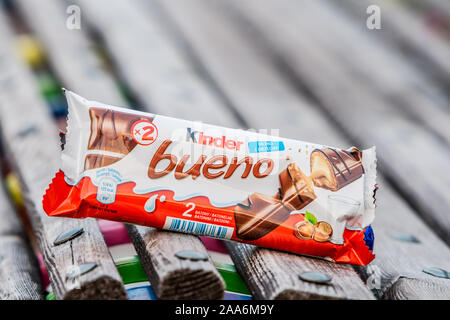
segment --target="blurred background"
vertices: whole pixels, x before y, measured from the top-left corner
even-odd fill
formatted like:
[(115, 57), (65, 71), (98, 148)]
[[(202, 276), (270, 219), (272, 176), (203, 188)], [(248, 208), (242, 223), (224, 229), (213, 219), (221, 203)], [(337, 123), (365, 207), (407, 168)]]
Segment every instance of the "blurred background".
[[(375, 224), (382, 238), (391, 234), (395, 228), (404, 229), (405, 219), (420, 219), (449, 246), (450, 238), (450, 0), (339, 0), (197, 0), (187, 1), (165, 0), (72, 0), (1, 0), (0, 33), (2, 50), (14, 53), (34, 79), (34, 87), (25, 91), (36, 91), (36, 104), (45, 104), (57, 128), (65, 131), (66, 103), (61, 88), (65, 87), (89, 99), (165, 115), (243, 129), (279, 129), (280, 136), (347, 148), (353, 145), (362, 148), (376, 145), (381, 189), (377, 201), (379, 207)], [(9, 87), (2, 85), (0, 95), (5, 95)], [(35, 112), (31, 104), (29, 113)]]

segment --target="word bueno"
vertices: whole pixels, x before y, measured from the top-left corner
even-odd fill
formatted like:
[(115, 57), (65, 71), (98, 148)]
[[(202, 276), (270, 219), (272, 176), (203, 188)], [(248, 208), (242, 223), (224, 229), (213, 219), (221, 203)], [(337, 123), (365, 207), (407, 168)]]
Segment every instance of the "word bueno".
[(245, 305), (228, 305), (220, 304), (218, 308), (207, 306), (204, 307), (200, 306), (190, 306), (183, 304), (180, 306), (176, 307), (175, 312), (176, 315), (194, 315), (201, 316), (205, 318), (210, 314), (225, 315), (271, 315), (273, 310), (274, 305), (264, 304), (258, 305), (248, 304), (250, 305), (243, 304)]
[[(195, 179), (202, 173), (205, 178), (210, 179), (214, 179), (223, 175), (224, 179), (230, 178), (240, 165), (245, 163), (245, 169), (241, 177), (245, 178), (251, 173), (257, 178), (263, 178), (270, 174), (274, 166), (274, 160), (266, 158), (258, 160), (253, 166), (253, 159), (250, 157), (246, 157), (240, 160), (236, 157), (233, 157), (229, 163), (226, 155), (215, 156), (207, 160), (207, 155), (202, 155), (191, 168), (186, 170), (184, 167), (190, 156), (188, 155), (184, 155), (179, 162), (175, 155), (164, 153), (172, 141), (168, 140), (165, 140), (155, 153), (149, 165), (148, 176), (152, 179), (160, 178), (175, 169), (174, 175), (176, 179), (183, 179), (190, 175)], [(157, 164), (163, 160), (169, 160), (169, 163), (165, 169), (160, 171), (156, 171)], [(210, 172), (211, 168), (217, 170), (227, 167), (229, 167), (225, 170), (220, 170), (214, 173)]]

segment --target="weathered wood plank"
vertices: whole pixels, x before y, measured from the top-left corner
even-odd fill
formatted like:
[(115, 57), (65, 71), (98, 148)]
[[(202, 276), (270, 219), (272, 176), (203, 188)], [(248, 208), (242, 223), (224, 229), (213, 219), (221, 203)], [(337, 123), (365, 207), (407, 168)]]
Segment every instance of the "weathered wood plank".
[[(42, 209), (42, 197), (52, 177), (59, 167), (59, 145), (58, 132), (51, 119), (48, 108), (41, 99), (33, 78), (28, 69), (20, 63), (14, 51), (13, 36), (2, 11), (0, 17), (0, 75), (0, 121), (3, 143), (9, 157), (22, 182), (26, 207), (50, 276), (53, 289), (58, 299), (86, 299), (90, 298), (103, 299), (126, 298), (126, 292), (96, 222), (91, 220), (49, 218)], [(76, 239), (54, 247), (53, 242), (62, 232), (81, 227), (85, 232)], [(68, 273), (76, 271), (79, 266), (86, 263), (95, 263), (96, 267), (91, 271), (73, 278), (67, 277)]]
[(38, 265), (34, 253), (30, 247), (22, 225), (17, 215), (12, 207), (2, 186), (0, 186), (0, 283), (0, 300), (40, 300), (44, 298)]
[[(409, 300), (420, 300), (424, 299), (428, 300), (432, 299), (437, 300), (448, 300), (449, 295), (449, 291), (447, 287), (443, 287), (433, 281), (422, 281), (415, 279), (400, 278), (394, 285), (391, 290), (386, 293), (386, 299)], [(441, 289), (441, 295), (437, 295), (434, 293), (430, 296), (427, 295), (431, 292), (439, 292)], [(403, 295), (406, 291), (408, 294), (407, 296)]]
[(177, 50), (164, 29), (152, 19), (148, 19), (137, 7), (120, 0), (100, 0), (96, 1), (76, 0), (91, 25), (100, 32), (121, 74), (130, 86), (134, 94), (147, 110), (151, 110), (155, 113), (192, 120), (205, 119), (215, 124), (229, 126), (233, 123), (233, 116), (230, 112), (217, 117), (225, 107), (214, 102), (215, 97), (210, 92), (202, 90), (203, 82), (196, 74), (194, 69)]
[[(437, 278), (423, 272), (424, 269), (435, 267), (450, 271), (450, 249), (436, 234), (434, 230), (426, 225), (397, 194), (384, 179), (378, 179), (381, 187), (377, 194), (377, 216), (373, 224), (375, 235), (375, 247), (376, 259), (366, 268), (357, 268), (361, 275), (370, 285), (377, 296), (389, 299), (428, 299), (432, 300), (441, 299), (450, 299), (450, 284), (448, 279)], [(413, 236), (421, 242), (415, 243), (397, 240), (397, 237)]]
[[(419, 125), (397, 108), (395, 102), (376, 91), (359, 76), (354, 74), (351, 60), (336, 54), (324, 39), (320, 39), (312, 30), (327, 25), (327, 29), (340, 30), (332, 23), (333, 19), (325, 21), (316, 18), (313, 22), (302, 9), (294, 10), (289, 3), (282, 1), (268, 1), (265, 6), (252, 5), (256, 2), (247, 1), (241, 3), (233, 2), (233, 5), (241, 11), (233, 10), (235, 16), (239, 16), (247, 31), (251, 34), (249, 38), (257, 40), (267, 53), (272, 56), (283, 70), (288, 73), (293, 83), (307, 91), (312, 98), (317, 101), (326, 113), (333, 118), (343, 131), (361, 146), (377, 145), (380, 167), (394, 186), (446, 242), (450, 242), (450, 216), (442, 209), (450, 206), (450, 176), (448, 168), (449, 149), (428, 130)], [(423, 114), (429, 113), (428, 108)]]
[[(407, 117), (420, 124), (446, 142), (450, 144), (450, 131), (445, 129), (450, 121), (450, 114), (447, 109), (450, 103), (448, 94), (442, 84), (428, 78), (408, 59), (403, 55), (389, 47), (385, 41), (377, 41), (382, 37), (383, 29), (381, 29), (379, 38), (375, 38), (373, 32), (366, 27), (365, 21), (355, 22), (343, 15), (340, 8), (324, 1), (304, 1), (297, 3), (277, 3), (281, 10), (288, 10), (288, 5), (303, 20), (296, 24), (311, 37), (327, 49), (331, 56), (340, 61), (346, 71), (357, 81), (357, 79), (376, 94), (382, 96), (391, 109), (397, 109)], [(450, 56), (446, 48), (435, 48), (434, 52), (449, 64)], [(382, 8), (386, 32), (391, 35), (395, 33), (392, 27), (386, 26), (387, 12)], [(440, 65), (439, 69), (444, 70), (444, 66)], [(448, 75), (445, 75), (444, 79), (448, 80)]]
[[(237, 269), (247, 284), (255, 299), (279, 299), (283, 300), (290, 299), (296, 300), (303, 299), (374, 299), (367, 288), (362, 286), (359, 278), (355, 277), (355, 273), (353, 269), (347, 266), (334, 264), (315, 259), (299, 257), (285, 253), (242, 244), (236, 245), (230, 242), (226, 241), (226, 246), (230, 253)], [(300, 280), (299, 274), (310, 271), (319, 272), (332, 276), (332, 281), (330, 285), (323, 285), (311, 283)]]
[[(66, 30), (64, 22), (64, 5), (59, 1), (47, 0), (38, 4), (20, 0), (20, 8), (37, 34), (44, 40), (44, 45), (50, 57), (59, 57), (62, 63), (54, 63), (53, 68), (63, 80), (65, 86), (78, 93), (83, 92), (90, 94), (90, 98), (98, 101), (107, 102), (113, 99), (117, 104), (126, 105), (119, 98), (113, 77), (101, 69), (101, 64), (95, 55), (92, 42), (85, 33), (88, 25), (83, 25), (81, 30)], [(182, 262), (173, 255), (179, 250), (207, 252), (198, 237), (160, 231), (150, 228), (138, 228), (129, 225), (128, 229), (139, 254), (157, 295), (161, 298), (178, 299), (183, 299), (193, 298), (198, 299), (223, 297), (225, 286), (219, 274), (211, 261), (197, 262), (186, 260)], [(159, 250), (167, 250), (162, 254), (152, 254), (153, 250), (149, 243), (155, 243), (162, 244), (166, 242), (177, 245), (158, 246)], [(68, 68), (66, 65), (72, 57), (72, 51), (82, 56), (74, 62), (77, 66)], [(44, 14), (33, 15), (38, 6)], [(48, 19), (48, 14), (57, 16), (55, 19)], [(191, 278), (194, 274), (197, 278), (193, 283)], [(95, 82), (95, 86), (91, 87), (90, 82)], [(202, 291), (198, 288), (208, 288)], [(86, 91), (92, 87), (93, 91)], [(92, 74), (97, 76), (91, 78)], [(110, 29), (106, 29), (107, 34)], [(83, 7), (82, 14), (85, 12)]]
[[(173, 35), (181, 49), (191, 45), (194, 52), (199, 55), (199, 63), (203, 63), (208, 73), (231, 102), (253, 128), (260, 128), (269, 124), (275, 128), (281, 128), (281, 135), (299, 138), (299, 127), (304, 126), (301, 132), (305, 134), (304, 139), (323, 139), (330, 143), (339, 142), (331, 135), (325, 136), (306, 119), (305, 113), (297, 110), (308, 110), (307, 114), (311, 121), (320, 121), (320, 114), (311, 107), (290, 88), (286, 84), (256, 51), (249, 47), (242, 38), (238, 38), (229, 28), (218, 12), (205, 7), (204, 2), (196, 1), (181, 3), (174, 1), (159, 1), (158, 3), (172, 18), (172, 22), (176, 21), (177, 26), (173, 26)], [(340, 266), (327, 262), (245, 245), (227, 242), (227, 248), (253, 294), (256, 298), (265, 299), (336, 298), (369, 299), (373, 297), (355, 272), (350, 266)], [(325, 286), (303, 282), (298, 278), (298, 274), (308, 270), (318, 270), (333, 276), (333, 286)], [(158, 11), (158, 6), (145, 7), (152, 12)], [(186, 35), (187, 39), (183, 42), (180, 30)], [(141, 1), (142, 7), (149, 6), (149, 2)], [(207, 25), (209, 32), (202, 32)], [(163, 17), (162, 12), (158, 16)]]
[[(280, 135), (344, 146), (349, 146), (351, 142), (343, 136), (327, 118), (316, 108), (303, 100), (268, 61), (255, 46), (251, 46), (245, 37), (239, 35), (240, 30), (239, 25), (221, 15), (221, 7), (199, 1), (191, 1), (187, 4), (171, 0), (160, 0), (158, 2), (170, 23), (175, 24), (180, 42), (187, 42), (180, 47), (190, 49), (195, 55), (236, 109), (240, 111), (251, 126), (257, 128), (269, 124), (280, 129)], [(449, 270), (450, 250), (415, 214), (381, 176), (378, 181), (382, 187), (377, 196), (378, 202), (378, 215), (374, 224), (376, 238), (375, 247), (377, 258), (369, 268), (359, 268), (366, 281), (379, 280), (379, 287), (374, 290), (379, 297), (392, 295), (397, 297), (410, 298), (434, 299), (448, 297), (450, 285), (446, 279), (435, 279), (421, 271), (434, 265)], [(322, 269), (324, 264), (308, 265), (310, 259), (296, 259), (291, 255), (229, 242), (227, 246), (247, 281), (260, 298), (276, 297), (303, 296), (300, 291), (289, 291), (273, 272), (281, 267), (273, 267), (273, 263), (282, 256), (287, 262), (289, 270), (282, 269), (284, 277), (294, 270), (292, 282), (295, 288), (301, 287), (296, 276), (304, 267), (300, 261), (307, 261), (306, 265), (315, 269)], [(400, 234), (415, 234), (422, 242), (414, 245), (397, 241), (393, 237)], [(254, 262), (267, 260), (263, 265), (270, 266), (270, 279), (259, 270), (253, 273)], [(420, 290), (419, 283), (437, 283), (426, 290)], [(327, 271), (335, 274), (346, 273), (349, 280), (351, 273), (344, 270), (338, 272), (330, 267)], [(397, 286), (399, 281), (412, 285)], [(201, 32), (205, 26), (209, 26), (207, 32)], [(268, 113), (270, 120), (264, 119)], [(152, 6), (153, 11), (158, 9)], [(326, 295), (331, 293), (321, 292)], [(379, 272), (381, 277), (377, 279)]]
[[(172, 29), (179, 48), (194, 51), (198, 57), (196, 63), (204, 65), (205, 70), (223, 93), (235, 107), (250, 127), (257, 130), (265, 129), (281, 136), (286, 137), (325, 144), (346, 147), (340, 140), (322, 130), (316, 123), (323, 117), (319, 110), (315, 109), (305, 98), (301, 96), (280, 77), (274, 67), (270, 66), (259, 51), (246, 44), (245, 40), (229, 29), (230, 25), (224, 20), (216, 10), (196, 0), (189, 4), (180, 4), (170, 1), (156, 1), (164, 11), (168, 11), (168, 16), (172, 18), (168, 27)], [(153, 11), (158, 10), (158, 6), (150, 6), (150, 2), (140, 1), (148, 9)], [(298, 110), (308, 110), (307, 117)], [(180, 34), (185, 34), (186, 40), (181, 39)], [(207, 25), (208, 32), (204, 32)], [(301, 125), (301, 133), (298, 132)]]
[[(437, 33), (431, 29), (421, 19), (420, 15), (406, 6), (406, 3), (401, 4), (394, 1), (375, 0), (377, 1), (367, 0), (363, 1), (347, 0), (339, 3), (339, 8), (335, 5), (335, 10), (343, 9), (350, 12), (350, 15), (363, 29), (367, 20), (366, 8), (370, 5), (375, 5), (379, 6), (381, 14), (382, 28), (374, 32), (366, 28), (365, 36), (375, 37), (379, 40), (378, 45), (382, 42), (389, 44), (390, 48), (400, 51), (402, 60), (415, 65), (418, 68), (424, 73), (430, 75), (440, 81), (433, 85), (442, 86), (448, 90), (450, 87), (450, 43), (446, 41)], [(331, 1), (329, 1), (331, 6), (335, 4)]]
[[(428, 23), (438, 23), (440, 22), (444, 24), (443, 27), (450, 28), (450, 4), (448, 1), (436, 0), (430, 0), (426, 1), (420, 0), (411, 0), (404, 4), (413, 7), (417, 10), (422, 12), (423, 14), (428, 15)], [(430, 19), (439, 19), (439, 21), (433, 21)], [(446, 30), (450, 31), (450, 29)], [(446, 34), (449, 36), (450, 34)]]
[[(206, 249), (197, 237), (162, 231), (152, 228), (131, 225), (127, 225), (128, 230), (132, 238), (133, 243), (138, 253), (140, 252), (140, 258), (155, 292), (159, 299), (222, 299), (224, 295), (225, 284), (222, 278), (218, 276), (218, 272)], [(205, 261), (201, 260), (193, 261), (179, 258), (174, 254), (185, 250), (198, 252), (209, 258)], [(151, 272), (147, 269), (152, 267)]]
[(48, 56), (48, 60), (54, 71), (59, 78), (68, 88), (89, 99), (94, 99), (98, 101), (121, 106), (126, 104), (124, 100), (119, 93), (116, 85), (113, 79), (108, 75), (100, 58), (95, 53), (95, 45), (87, 38), (82, 25), (80, 30), (75, 29), (71, 30), (66, 25), (66, 21), (69, 16), (66, 12), (68, 5), (61, 1), (56, 0), (34, 1), (19, 0), (14, 3), (27, 24), (37, 36), (44, 47)]

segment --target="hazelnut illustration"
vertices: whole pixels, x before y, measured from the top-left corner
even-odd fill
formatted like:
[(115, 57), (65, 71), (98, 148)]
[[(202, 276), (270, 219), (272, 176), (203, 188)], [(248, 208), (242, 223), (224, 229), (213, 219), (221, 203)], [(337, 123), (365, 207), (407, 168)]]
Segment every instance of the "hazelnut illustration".
[(299, 222), (294, 226), (294, 233), (296, 237), (302, 240), (309, 240), (313, 238), (315, 231), (315, 229), (314, 225), (310, 222), (306, 220)]
[(324, 221), (320, 221), (313, 227), (315, 227), (315, 231), (313, 236), (314, 240), (318, 241), (319, 242), (326, 242), (330, 240), (333, 233), (332, 226), (331, 228), (330, 224)]

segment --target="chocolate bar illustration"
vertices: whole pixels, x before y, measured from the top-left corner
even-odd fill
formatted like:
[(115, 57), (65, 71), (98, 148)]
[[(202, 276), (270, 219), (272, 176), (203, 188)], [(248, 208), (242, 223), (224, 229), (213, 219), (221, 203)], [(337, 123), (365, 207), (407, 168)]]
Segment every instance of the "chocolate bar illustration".
[[(91, 121), (91, 133), (88, 145), (88, 150), (105, 151), (126, 155), (132, 151), (136, 147), (137, 143), (133, 139), (131, 130), (134, 123), (141, 120), (153, 121), (152, 117), (143, 116), (114, 110), (92, 107), (89, 110)], [(96, 153), (87, 154), (85, 161), (85, 170), (104, 167), (112, 164), (122, 159), (124, 157), (116, 157), (109, 155), (104, 155)]]
[(280, 198), (283, 203), (287, 203), (291, 206), (295, 208), (295, 210), (299, 210), (303, 208), (311, 202), (316, 199), (316, 196), (313, 189), (311, 184), (311, 180), (307, 178), (297, 165), (296, 163), (290, 163), (286, 169), (279, 174), (280, 189), (278, 194)]
[(264, 236), (286, 221), (289, 217), (292, 211), (299, 210), (314, 200), (316, 196), (311, 185), (310, 181), (303, 173), (295, 163), (291, 163), (279, 176), (280, 186), (279, 192), (273, 197), (257, 193), (251, 195), (243, 202), (239, 204), (234, 208), (234, 212), (236, 224), (236, 233), (239, 238), (246, 240), (255, 240)]
[(333, 191), (336, 191), (361, 177), (364, 172), (364, 169), (361, 162), (362, 152), (355, 148), (348, 151), (330, 148), (324, 148), (322, 149), (315, 149), (311, 154), (310, 161), (311, 177), (315, 186)]
[(258, 193), (253, 193), (246, 200), (239, 204), (234, 208), (234, 212), (236, 227), (236, 234), (239, 238), (250, 241), (258, 239), (266, 235), (280, 225), (289, 218), (290, 212), (295, 209), (288, 204), (286, 206), (282, 201), (266, 195)]
[(97, 154), (88, 154), (87, 156), (86, 154), (85, 165), (85, 170), (89, 170), (92, 169), (105, 167), (115, 163), (119, 161), (123, 158), (121, 157), (114, 157), (105, 155)]

